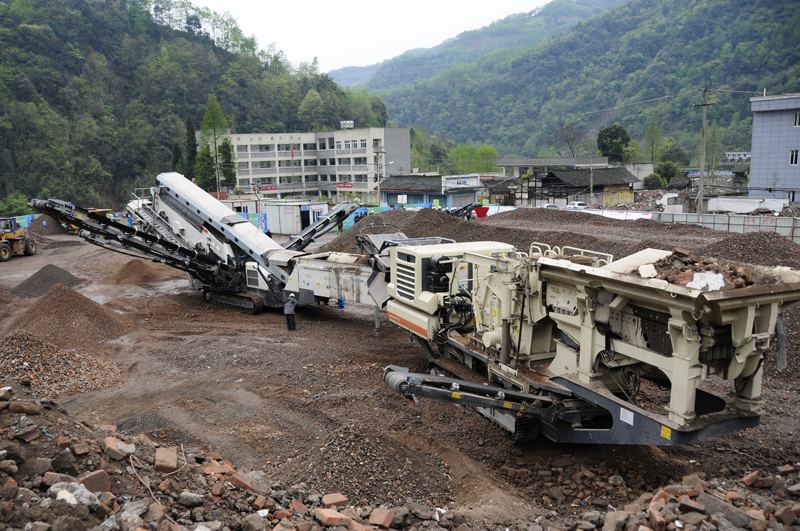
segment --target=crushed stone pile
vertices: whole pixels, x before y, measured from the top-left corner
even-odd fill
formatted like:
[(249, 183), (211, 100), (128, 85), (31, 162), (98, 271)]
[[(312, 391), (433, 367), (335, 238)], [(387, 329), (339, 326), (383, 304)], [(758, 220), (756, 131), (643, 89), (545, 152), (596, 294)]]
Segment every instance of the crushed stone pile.
[(79, 284), (83, 281), (61, 268), (52, 264), (48, 264), (43, 267), (24, 281), (12, 289), (11, 292), (19, 297), (26, 298), (35, 298), (43, 295), (54, 286), (59, 284), (70, 288)]
[(724, 239), (712, 244), (696, 249), (697, 253), (702, 255), (716, 258), (772, 267), (783, 266), (800, 269), (800, 245), (794, 243), (787, 238), (774, 232), (752, 232), (741, 234), (732, 234)]
[(176, 270), (160, 264), (149, 264), (140, 259), (133, 259), (125, 264), (119, 271), (110, 278), (110, 282), (116, 284), (137, 284), (151, 282), (158, 282), (178, 277)]
[(42, 340), (47, 341), (57, 346), (67, 348), (86, 348), (100, 342), (117, 338), (132, 331), (136, 327), (130, 320), (112, 311), (106, 309), (95, 302), (65, 286), (57, 284), (9, 325), (7, 332), (23, 329)]
[(84, 353), (72, 350), (60, 349), (36, 338), (24, 331), (16, 331), (6, 336), (0, 343), (0, 374), (26, 381), (35, 392), (53, 396), (63, 393), (85, 392), (105, 388), (121, 381), (120, 368), (114, 364)]
[(304, 483), (317, 490), (341, 492), (355, 502), (367, 505), (390, 502), (394, 504), (401, 504), (408, 499), (428, 501), (435, 505), (444, 505), (452, 499), (452, 493), (455, 486), (448, 474), (448, 465), (434, 456), (419, 454), (406, 447), (386, 434), (382, 434), (357, 423), (350, 423), (328, 435), (324, 440), (293, 460), (291, 465), (284, 468), (281, 477), (285, 483)]
[[(227, 530), (232, 531), (326, 531), (431, 530), (489, 531), (504, 528), (515, 531), (595, 529), (724, 529), (728, 530), (789, 529), (798, 522), (800, 486), (797, 464), (765, 465), (720, 479), (707, 478), (703, 473), (688, 474), (677, 483), (650, 484), (642, 480), (642, 471), (604, 462), (595, 467), (577, 468), (568, 457), (535, 469), (522, 469), (512, 464), (500, 469), (507, 482), (527, 486), (530, 493), (541, 502), (527, 514), (510, 516), (494, 521), (473, 518), (465, 508), (410, 500), (396, 503), (389, 499), (367, 504), (340, 491), (323, 491), (305, 483), (286, 483), (260, 469), (237, 468), (203, 442), (188, 447), (159, 443), (145, 434), (121, 434), (114, 425), (91, 425), (71, 417), (56, 401), (25, 388), (15, 379), (4, 378), (0, 382), (0, 427), (5, 435), (0, 445), (0, 528), (6, 530), (39, 529), (81, 531), (152, 529), (191, 531)], [(331, 450), (338, 445), (343, 450), (328, 457), (355, 464), (351, 483), (371, 481), (372, 467), (367, 461), (377, 456), (355, 454), (358, 434), (376, 437), (361, 430), (343, 436), (340, 429), (321, 446)], [(398, 477), (405, 472), (398, 461), (387, 458), (385, 464)], [(383, 438), (368, 450), (394, 450)], [(407, 474), (404, 485), (425, 479)], [(405, 459), (418, 461), (426, 456), (414, 455)]]
[(754, 272), (753, 268), (731, 264), (721, 264), (716, 258), (706, 258), (687, 250), (675, 249), (672, 254), (660, 260), (653, 264), (658, 275), (654, 278), (665, 280), (672, 284), (690, 285), (688, 287), (698, 287), (691, 285), (696, 273), (711, 273), (717, 275), (721, 275), (721, 279), (724, 284), (719, 290), (741, 289), (745, 287), (772, 281), (772, 279), (760, 278), (758, 274)]
[(27, 229), (33, 234), (47, 236), (68, 234), (68, 230), (62, 226), (60, 222), (53, 218), (47, 215), (41, 215), (32, 220)]

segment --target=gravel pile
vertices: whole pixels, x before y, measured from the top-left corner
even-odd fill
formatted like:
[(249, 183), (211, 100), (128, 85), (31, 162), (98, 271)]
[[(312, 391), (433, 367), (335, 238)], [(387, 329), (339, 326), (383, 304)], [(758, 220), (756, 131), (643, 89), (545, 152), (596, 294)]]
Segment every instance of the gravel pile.
[(43, 295), (54, 286), (60, 284), (64, 286), (71, 287), (79, 284), (83, 281), (61, 268), (49, 263), (10, 291), (16, 295), (23, 298), (35, 298)]
[(27, 381), (35, 392), (50, 396), (66, 393), (86, 392), (104, 388), (115, 384), (121, 381), (120, 368), (114, 364), (104, 361), (87, 354), (71, 350), (61, 349), (40, 340), (25, 331), (17, 331), (6, 336), (0, 344), (0, 374), (5, 376)]
[(116, 284), (137, 284), (149, 282), (158, 282), (173, 278), (176, 276), (175, 270), (164, 265), (148, 264), (140, 259), (133, 259), (124, 265), (116, 274), (111, 277), (110, 282)]
[(57, 284), (7, 327), (9, 332), (23, 329), (43, 340), (64, 348), (84, 348), (88, 345), (94, 345), (100, 342), (117, 338), (134, 330), (134, 324), (126, 318), (104, 308), (100, 305), (65, 286)]
[(47, 215), (42, 215), (31, 221), (28, 228), (30, 232), (36, 235), (42, 235), (46, 236), (68, 234), (68, 230), (62, 226), (60, 222), (53, 218)]
[(785, 266), (800, 270), (800, 245), (794, 243), (787, 238), (774, 232), (752, 232), (744, 234), (733, 234), (722, 240), (698, 249), (698, 253), (706, 256), (772, 267), (777, 266)]
[(440, 506), (450, 501), (453, 490), (453, 483), (446, 464), (434, 456), (416, 453), (392, 438), (357, 423), (350, 423), (333, 432), (318, 445), (312, 447), (294, 460), (292, 465), (284, 466), (281, 479), (285, 484), (304, 483), (317, 490), (325, 492), (341, 492), (354, 502), (366, 505), (384, 503), (401, 504), (409, 500), (429, 502)]

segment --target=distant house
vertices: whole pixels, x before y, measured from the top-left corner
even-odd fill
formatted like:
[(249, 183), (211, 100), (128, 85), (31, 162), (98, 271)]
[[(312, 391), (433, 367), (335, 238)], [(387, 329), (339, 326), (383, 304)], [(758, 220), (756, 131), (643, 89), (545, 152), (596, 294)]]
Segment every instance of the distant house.
[(548, 172), (539, 180), (535, 182), (524, 182), (522, 187), (515, 194), (520, 195), (526, 192), (535, 195), (537, 199), (558, 204), (574, 201), (583, 201), (592, 204), (610, 205), (634, 201), (632, 185), (641, 181), (625, 168), (618, 168), (576, 169), (555, 169)]
[(749, 193), (749, 197), (782, 197), (793, 196), (795, 191), (800, 191), (800, 94), (782, 95), (750, 98), (753, 114), (753, 122)]
[(439, 206), (443, 208), (459, 208), (477, 201), (477, 193), (480, 186), (480, 177), (476, 175), (453, 176), (427, 176), (411, 175), (390, 177), (381, 183), (382, 202), (389, 204), (409, 204), (432, 203), (438, 200)]

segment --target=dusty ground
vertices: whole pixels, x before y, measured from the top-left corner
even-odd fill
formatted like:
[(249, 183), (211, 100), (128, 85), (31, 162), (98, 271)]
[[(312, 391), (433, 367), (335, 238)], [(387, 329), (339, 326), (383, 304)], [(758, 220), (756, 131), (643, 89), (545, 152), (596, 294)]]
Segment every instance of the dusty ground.
[[(72, 236), (55, 235), (41, 238), (40, 251), (35, 257), (16, 257), (0, 266), (0, 329), (4, 329), (38, 300), (15, 297), (9, 291), (45, 266), (52, 263), (84, 281), (72, 289), (135, 322), (136, 330), (115, 340), (82, 344), (82, 351), (120, 365), (123, 383), (92, 393), (59, 396), (59, 401), (72, 415), (91, 424), (119, 424), (143, 431), (168, 428), (173, 436), (197, 439), (219, 450), (237, 466), (265, 467), (275, 477), (349, 489), (363, 495), (365, 502), (411, 499), (453, 505), (494, 521), (542, 511), (547, 501), (526, 482), (510, 482), (499, 467), (556, 470), (575, 465), (609, 475), (616, 471), (641, 490), (676, 481), (691, 471), (705, 471), (709, 477), (740, 478), (743, 472), (759, 468), (771, 474), (776, 466), (798, 461), (798, 385), (782, 378), (765, 382), (766, 412), (760, 428), (679, 448), (566, 446), (541, 439), (520, 447), (486, 419), (460, 407), (426, 401), (421, 408), (403, 400), (382, 383), (382, 367), (393, 364), (424, 371), (425, 363), (419, 346), (383, 317), (380, 333), (375, 333), (373, 308), (361, 306), (306, 306), (298, 309), (299, 332), (288, 333), (282, 313), (272, 310), (252, 317), (205, 303), (176, 271), (160, 268), (155, 281), (137, 284), (117, 282), (133, 269), (130, 257), (98, 249)], [(566, 502), (558, 510), (576, 512)], [(707, 244), (717, 241), (720, 233), (713, 233)], [(370, 484), (370, 477), (382, 477), (383, 481)]]

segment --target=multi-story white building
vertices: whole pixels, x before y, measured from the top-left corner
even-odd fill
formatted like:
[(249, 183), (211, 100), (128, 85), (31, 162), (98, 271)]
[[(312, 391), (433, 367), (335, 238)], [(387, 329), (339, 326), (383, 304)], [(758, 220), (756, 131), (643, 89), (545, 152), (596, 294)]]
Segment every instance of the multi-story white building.
[(335, 195), (339, 192), (372, 192), (377, 189), (379, 180), (392, 175), (410, 174), (410, 130), (406, 128), (363, 128), (313, 133), (255, 133), (230, 135), (236, 156), (237, 170), (237, 188), (247, 192), (258, 190), (263, 197), (282, 197), (286, 195), (311, 197)]

